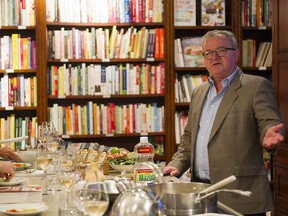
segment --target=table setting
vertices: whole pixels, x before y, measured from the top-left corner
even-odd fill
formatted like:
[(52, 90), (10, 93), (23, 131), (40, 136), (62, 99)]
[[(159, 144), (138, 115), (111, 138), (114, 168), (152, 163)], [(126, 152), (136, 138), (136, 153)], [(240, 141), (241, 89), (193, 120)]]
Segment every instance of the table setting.
[[(129, 152), (125, 149), (119, 149), (115, 147), (109, 147), (95, 143), (66, 144), (60, 137), (51, 123), (44, 123), (38, 126), (38, 141), (37, 148), (18, 152), (23, 162), (12, 163), (16, 174), (10, 181), (0, 180), (0, 216), (9, 215), (73, 216), (120, 216), (135, 213), (158, 216), (169, 215), (212, 215), (242, 215), (217, 202), (217, 194), (223, 186), (235, 180), (235, 175), (214, 185), (202, 185), (201, 189), (190, 192), (184, 188), (196, 188), (194, 183), (189, 183), (175, 177), (163, 176), (162, 171), (163, 165), (157, 165), (152, 162), (137, 163), (135, 152)], [(177, 209), (180, 205), (179, 200), (189, 200), (193, 196), (191, 203), (184, 206), (185, 211)], [(237, 191), (231, 191), (245, 196), (249, 196), (249, 192)], [(211, 203), (210, 210), (203, 206), (206, 202)], [(177, 185), (185, 192), (176, 192)], [(175, 199), (174, 204), (169, 206), (170, 199)], [(221, 213), (216, 213), (219, 205), (222, 209)], [(145, 177), (143, 182), (139, 182), (143, 180), (141, 176)], [(209, 201), (212, 196), (213, 202)], [(199, 198), (198, 194), (204, 197)], [(193, 201), (198, 199), (198, 203)]]

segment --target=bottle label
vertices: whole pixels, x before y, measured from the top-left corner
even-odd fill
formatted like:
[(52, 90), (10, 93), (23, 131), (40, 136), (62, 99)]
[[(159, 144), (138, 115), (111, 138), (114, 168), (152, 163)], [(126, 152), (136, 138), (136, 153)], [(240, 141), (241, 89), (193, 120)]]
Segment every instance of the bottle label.
[(146, 146), (144, 147), (140, 147), (137, 149), (137, 153), (140, 154), (149, 154), (153, 153), (153, 148), (150, 146)]
[(148, 182), (152, 182), (156, 181), (156, 177), (155, 170), (150, 168), (138, 168), (140, 169), (136, 169), (134, 175), (135, 173), (134, 177), (135, 175), (135, 181), (141, 183)]

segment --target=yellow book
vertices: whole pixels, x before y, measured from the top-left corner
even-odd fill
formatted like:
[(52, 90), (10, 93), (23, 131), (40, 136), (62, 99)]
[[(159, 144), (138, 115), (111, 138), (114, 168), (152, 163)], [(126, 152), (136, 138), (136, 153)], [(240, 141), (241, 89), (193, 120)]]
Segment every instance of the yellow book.
[(82, 117), (83, 123), (82, 121), (83, 126), (82, 129), (83, 127), (83, 131), (84, 133), (82, 134), (86, 134), (84, 135), (88, 134), (87, 119), (87, 106), (83, 106), (83, 113), (82, 111), (83, 115), (83, 119)]
[(31, 141), (31, 148), (35, 148), (36, 146), (36, 131), (37, 117), (32, 117), (32, 120), (31, 133), (30, 137)]
[(22, 52), (23, 57), (22, 68), (20, 69), (28, 69), (28, 52), (29, 54), (28, 48), (29, 50), (28, 45), (29, 41), (28, 38), (21, 38), (21, 42), (23, 47), (23, 54)]
[[(9, 123), (10, 127), (10, 138), (15, 138), (15, 114), (12, 114), (9, 119), (10, 119), (10, 125)], [(10, 147), (13, 149), (15, 149), (15, 142), (11, 142), (13, 143), (10, 143)]]
[(12, 34), (12, 51), (13, 69), (19, 69), (19, 53), (18, 49), (19, 51), (19, 46), (18, 39), (20, 35), (18, 34)]
[(93, 103), (93, 122), (94, 134), (98, 134), (97, 130), (98, 132), (98, 127), (97, 120), (98, 122), (98, 118), (97, 114), (98, 116), (97, 109), (97, 103)]
[(38, 101), (37, 96), (37, 79), (35, 75), (33, 78), (33, 79), (34, 93), (33, 91), (34, 95), (34, 106), (37, 106)]
[(108, 28), (106, 29), (105, 30), (105, 37), (104, 35), (105, 41), (104, 40), (105, 48), (105, 53), (104, 51), (105, 55), (104, 55), (107, 60), (110, 56), (109, 53), (110, 53), (109, 44), (109, 40), (110, 42), (109, 38), (109, 34), (110, 30)]
[(109, 44), (110, 49), (109, 56), (110, 59), (114, 58), (115, 54), (116, 39), (117, 37), (118, 32), (116, 28), (116, 25), (113, 25), (110, 39)]
[[(1, 140), (5, 139), (5, 119), (3, 118), (1, 118), (0, 123), (1, 132), (0, 133), (0, 138)], [(5, 144), (1, 144), (1, 147), (5, 147)]]
[(134, 45), (134, 54), (133, 58), (139, 58), (139, 48), (140, 50), (139, 44), (140, 46), (139, 42), (141, 37), (142, 32), (140, 31), (139, 30), (136, 34)]
[(64, 96), (64, 90), (65, 80), (64, 82), (65, 78), (65, 63), (64, 66), (60, 66), (58, 70), (58, 96)]

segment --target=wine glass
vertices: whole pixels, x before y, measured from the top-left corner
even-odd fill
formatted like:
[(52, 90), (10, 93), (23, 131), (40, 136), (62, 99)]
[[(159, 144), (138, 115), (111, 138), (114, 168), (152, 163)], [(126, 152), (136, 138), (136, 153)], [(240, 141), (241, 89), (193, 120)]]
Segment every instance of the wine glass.
[(84, 187), (83, 195), (81, 203), (81, 206), (84, 211), (84, 213), (90, 216), (100, 216), (104, 215), (104, 214), (108, 208), (109, 204), (109, 198), (105, 182), (87, 182)]
[(41, 125), (38, 125), (37, 134), (37, 139), (39, 143), (44, 143), (46, 141), (45, 128), (45, 124), (43, 121)]
[(44, 172), (44, 185), (43, 194), (47, 193), (46, 192), (46, 184), (45, 186), (46, 179), (47, 169), (52, 162), (52, 156), (48, 148), (43, 144), (42, 144), (37, 148), (36, 153), (36, 158), (37, 166), (41, 168)]
[(70, 200), (71, 189), (79, 178), (79, 174), (76, 169), (75, 162), (74, 158), (73, 160), (73, 155), (67, 154), (68, 153), (63, 151), (60, 155), (59, 153), (58, 176), (58, 180), (60, 184), (64, 187), (65, 187), (66, 195), (67, 195), (66, 200), (64, 205), (60, 207), (61, 212), (62, 211), (69, 211), (70, 213), (78, 211), (71, 201)]
[(57, 177), (59, 165), (60, 157), (62, 154), (63, 153), (60, 145), (62, 141), (61, 139), (57, 139), (53, 138), (55, 139), (51, 139), (48, 144), (47, 147), (50, 151), (53, 159), (52, 160), (51, 165), (47, 171), (47, 173), (49, 180), (49, 185), (47, 188), (47, 192), (52, 194), (56, 192), (59, 188), (59, 182)]

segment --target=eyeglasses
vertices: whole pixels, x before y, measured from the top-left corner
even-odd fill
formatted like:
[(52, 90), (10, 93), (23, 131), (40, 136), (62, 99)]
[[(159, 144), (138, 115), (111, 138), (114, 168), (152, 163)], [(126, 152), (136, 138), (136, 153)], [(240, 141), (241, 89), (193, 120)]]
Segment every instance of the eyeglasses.
[(231, 50), (235, 51), (237, 49), (233, 48), (226, 48), (223, 47), (219, 48), (213, 51), (209, 51), (211, 50), (203, 52), (202, 54), (206, 60), (211, 60), (213, 57), (213, 53), (217, 53), (215, 54), (219, 57), (223, 57), (225, 55), (226, 51)]

